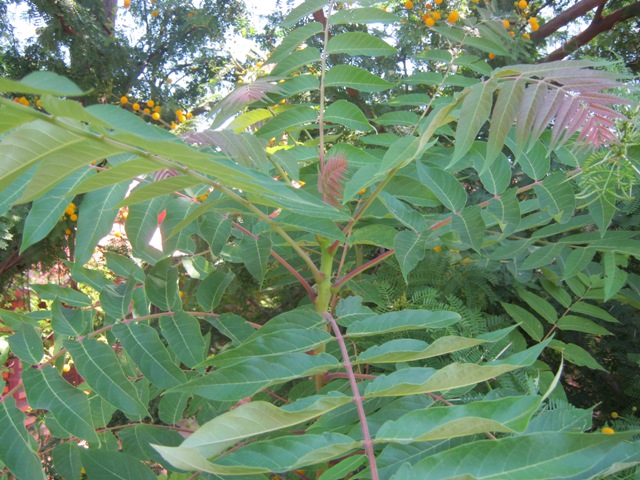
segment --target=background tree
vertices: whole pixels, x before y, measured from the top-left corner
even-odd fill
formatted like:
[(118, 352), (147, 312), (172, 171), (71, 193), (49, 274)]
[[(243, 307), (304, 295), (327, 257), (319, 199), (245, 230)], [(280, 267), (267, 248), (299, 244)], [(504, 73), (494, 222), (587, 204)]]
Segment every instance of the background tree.
[[(144, 100), (151, 99), (174, 110), (180, 106), (191, 105), (207, 84), (228, 64), (231, 56), (225, 40), (247, 25), (244, 4), (240, 1), (204, 1), (195, 6), (192, 2), (174, 1), (151, 2), (127, 0), (123, 6), (111, 0), (89, 0), (81, 2), (37, 0), (21, 3), (28, 6), (26, 21), (35, 26), (33, 34), (27, 36), (24, 46), (19, 45), (16, 34), (24, 35), (24, 31), (5, 24), (1, 36), (2, 64), (6, 74), (19, 78), (33, 71), (45, 69), (66, 75), (83, 88), (92, 92), (86, 102), (91, 103), (117, 100), (120, 96), (130, 94)], [(1, 5), (6, 11), (6, 2)]]

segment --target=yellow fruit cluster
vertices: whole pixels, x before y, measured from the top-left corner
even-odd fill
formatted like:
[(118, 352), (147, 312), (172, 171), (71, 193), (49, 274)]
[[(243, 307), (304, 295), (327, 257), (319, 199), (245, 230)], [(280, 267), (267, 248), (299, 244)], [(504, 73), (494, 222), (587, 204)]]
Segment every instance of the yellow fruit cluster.
[[(425, 10), (420, 10), (417, 12), (425, 25), (432, 28), (436, 23), (442, 19), (443, 14), (447, 15), (446, 20), (451, 24), (456, 23), (460, 18), (460, 14), (456, 11), (452, 11), (448, 13), (439, 11), (438, 6), (442, 4), (444, 0), (432, 0), (435, 6), (428, 2), (424, 6)], [(410, 11), (414, 9), (414, 2), (411, 0), (404, 1), (404, 7)]]
[[(142, 104), (147, 106), (143, 107), (140, 103), (136, 102), (131, 104), (131, 110), (135, 112), (141, 112), (146, 115), (151, 116), (152, 120), (159, 121), (161, 118), (161, 106), (156, 104), (154, 100), (148, 100)], [(123, 106), (128, 105), (130, 101), (127, 96), (122, 96), (119, 100), (120, 105)]]
[[(72, 201), (66, 208), (64, 211), (64, 216), (63, 214), (62, 220), (66, 220), (67, 218), (73, 222), (76, 222), (78, 219), (77, 211), (77, 207)], [(72, 233), (71, 229), (66, 229), (65, 232), (68, 235)]]

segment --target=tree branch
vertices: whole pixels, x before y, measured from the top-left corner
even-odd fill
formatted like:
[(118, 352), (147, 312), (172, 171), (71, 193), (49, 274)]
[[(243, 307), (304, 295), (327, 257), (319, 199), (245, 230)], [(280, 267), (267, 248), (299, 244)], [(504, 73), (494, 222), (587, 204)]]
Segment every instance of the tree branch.
[(571, 22), (584, 15), (596, 7), (603, 6), (606, 4), (607, 0), (582, 0), (573, 6), (547, 22), (536, 31), (531, 34), (531, 39), (535, 41), (540, 41), (546, 38)]
[[(611, 29), (617, 24), (640, 15), (640, 1), (634, 3), (605, 16), (596, 15), (594, 19), (588, 27), (583, 31), (569, 40), (559, 48), (549, 54), (544, 60), (548, 62), (562, 59), (588, 43), (598, 35)], [(548, 24), (545, 24), (537, 33), (544, 28)], [(598, 8), (598, 12), (601, 13), (601, 8)], [(584, 0), (588, 2), (594, 0)]]

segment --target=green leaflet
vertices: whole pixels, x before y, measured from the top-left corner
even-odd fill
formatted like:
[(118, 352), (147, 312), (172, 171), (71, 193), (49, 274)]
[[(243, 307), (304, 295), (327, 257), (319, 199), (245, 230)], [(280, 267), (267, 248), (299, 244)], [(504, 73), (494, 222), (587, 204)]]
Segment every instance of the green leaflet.
[(300, 353), (287, 353), (274, 358), (251, 358), (228, 367), (216, 370), (206, 376), (200, 377), (167, 391), (170, 392), (177, 391), (193, 393), (212, 400), (223, 401), (235, 401), (248, 397), (265, 388), (301, 377), (311, 375), (339, 367), (338, 361), (332, 356), (327, 354), (311, 355)]
[(346, 454), (352, 450), (360, 447), (360, 442), (356, 442), (349, 437), (338, 434), (332, 434), (314, 435), (302, 435), (288, 436), (251, 444), (219, 458), (215, 463), (207, 461), (197, 449), (182, 447), (168, 447), (154, 446), (162, 455), (176, 467), (191, 471), (196, 470), (219, 474), (236, 475), (258, 473), (283, 472), (324, 462)]
[(465, 207), (459, 215), (453, 215), (451, 226), (453, 230), (458, 233), (461, 242), (479, 252), (481, 249), (485, 233), (485, 224), (482, 218), (480, 206), (473, 205)]
[(327, 72), (325, 76), (325, 87), (348, 87), (357, 90), (370, 93), (383, 91), (392, 88), (394, 84), (368, 72), (368, 71), (359, 67), (348, 65), (336, 65)]
[(221, 270), (216, 270), (199, 283), (198, 289), (196, 293), (196, 297), (198, 304), (202, 307), (204, 311), (212, 311), (219, 303), (225, 291), (234, 279), (236, 275), (232, 272), (225, 272)]
[(341, 33), (331, 37), (326, 47), (327, 54), (337, 54), (341, 53), (353, 56), (370, 56), (375, 57), (392, 55), (396, 53), (396, 49), (388, 44), (382, 39), (366, 33), (360, 32), (348, 32)]
[(51, 327), (55, 333), (70, 336), (78, 336), (87, 334), (92, 325), (94, 314), (94, 310), (72, 309), (62, 306), (61, 302), (56, 299), (51, 306), (51, 312), (52, 316)]
[(251, 275), (262, 285), (267, 269), (267, 265), (271, 254), (271, 241), (268, 235), (262, 235), (257, 238), (249, 237), (243, 238), (239, 249), (245, 266)]
[(39, 479), (46, 480), (39, 457), (34, 452), (30, 443), (32, 439), (24, 426), (25, 414), (17, 408), (13, 397), (4, 399), (0, 404), (0, 459), (19, 480), (35, 480)]
[(575, 194), (571, 185), (564, 173), (559, 172), (547, 177), (539, 184), (534, 185), (534, 189), (539, 200), (541, 210), (548, 209), (548, 213), (558, 222), (562, 224), (568, 222), (573, 216), (576, 206)]
[(66, 479), (80, 479), (82, 467), (81, 454), (82, 447), (71, 443), (62, 443), (55, 447), (52, 453), (53, 461), (56, 472), (62, 477)]
[(407, 443), (417, 441), (429, 441), (476, 434), (486, 432), (523, 433), (526, 429), (530, 419), (540, 406), (541, 397), (519, 396), (521, 397), (509, 397), (491, 401), (479, 401), (466, 405), (455, 405), (443, 407), (430, 407), (426, 409), (412, 411), (402, 416), (396, 420), (388, 421), (379, 429), (376, 435), (376, 442), (387, 442)]
[(47, 94), (63, 96), (80, 96), (88, 93), (83, 91), (69, 79), (52, 72), (37, 71), (39, 72), (33, 72), (27, 75), (20, 81), (11, 80), (5, 77), (0, 78), (0, 91), (7, 92), (13, 92), (27, 94), (39, 94), (37, 95)]
[(95, 428), (91, 421), (90, 404), (85, 393), (79, 390), (63, 379), (56, 369), (48, 365), (41, 369), (32, 368), (24, 370), (22, 375), (29, 403), (32, 408), (49, 410), (61, 426), (71, 434), (88, 441), (99, 443), (95, 432)]
[(182, 435), (177, 431), (168, 429), (153, 425), (138, 424), (130, 427), (124, 428), (118, 431), (118, 437), (122, 445), (122, 452), (143, 461), (151, 461), (160, 463), (169, 469), (170, 465), (150, 446), (157, 443), (169, 446), (178, 446), (184, 439)]
[(414, 367), (402, 369), (387, 375), (381, 375), (367, 385), (364, 395), (368, 398), (382, 396), (400, 396), (448, 390), (476, 384), (507, 372), (530, 365), (534, 362), (542, 350), (550, 341), (546, 341), (501, 361), (495, 361), (485, 365), (452, 363), (440, 369)]
[[(30, 246), (46, 237), (56, 226), (59, 222), (67, 207), (74, 196), (68, 195), (68, 191), (84, 179), (93, 175), (95, 173), (87, 169), (83, 171), (76, 171), (67, 177), (49, 192), (49, 195), (38, 198), (34, 201), (25, 222), (20, 252), (23, 252)], [(37, 171), (34, 175), (38, 175)]]
[[(322, 25), (317, 22), (311, 22), (288, 33), (284, 40), (280, 44), (271, 54), (269, 60), (274, 63), (277, 63), (284, 59), (300, 44), (309, 38), (323, 31)], [(321, 4), (325, 4), (324, 0), (308, 0), (292, 10), (282, 26), (286, 26), (287, 19), (300, 15), (304, 16), (313, 12), (321, 8)], [(311, 9), (302, 14), (295, 12), (300, 12), (306, 4), (308, 10), (309, 4), (312, 4)]]
[(105, 286), (100, 292), (100, 303), (102, 308), (107, 315), (114, 319), (124, 319), (129, 313), (134, 289), (136, 284), (131, 277), (126, 282), (118, 284), (110, 284)]
[(157, 480), (157, 475), (147, 466), (135, 458), (122, 452), (114, 451), (91, 449), (82, 449), (81, 454), (82, 464), (87, 473), (87, 477), (93, 480), (133, 479), (140, 480)]
[[(473, 144), (480, 130), (489, 117), (491, 110), (493, 93), (497, 87), (497, 83), (494, 78), (487, 81), (473, 86), (462, 102), (459, 117), (460, 120), (456, 130), (454, 154), (451, 160), (450, 165), (457, 163), (469, 150)], [(492, 147), (496, 149), (500, 147), (495, 139)]]
[(147, 325), (136, 323), (127, 324), (119, 322), (112, 330), (146, 378), (154, 384), (163, 389), (167, 389), (182, 384), (187, 380), (184, 373), (173, 361), (155, 329)]
[[(522, 480), (548, 480), (549, 476), (577, 476), (586, 471), (599, 462), (601, 458), (623, 441), (638, 433), (632, 431), (611, 435), (549, 432), (475, 442), (457, 447), (426, 458), (413, 465), (404, 465), (391, 479), (396, 480), (407, 480), (469, 478), (488, 480), (515, 478)], [(529, 452), (524, 456), (521, 452)]]
[(429, 344), (421, 340), (409, 339), (399, 339), (391, 340), (380, 345), (376, 345), (369, 348), (359, 355), (356, 363), (392, 363), (413, 361), (441, 355), (461, 350), (499, 339), (491, 340), (480, 338), (468, 338), (456, 336), (443, 336), (436, 339), (433, 343)]
[[(280, 76), (292, 73), (303, 67), (308, 66), (320, 61), (320, 50), (314, 47), (308, 47), (304, 49), (294, 51), (278, 63), (271, 73), (274, 76)], [(256, 109), (242, 115), (247, 115), (246, 119), (240, 120), (237, 118), (230, 124), (230, 128), (233, 128), (236, 133), (239, 131), (239, 127), (244, 125), (246, 129), (248, 122), (258, 118), (261, 116), (260, 121), (271, 117), (271, 113), (267, 110), (263, 110), (267, 114), (256, 114)]]
[(276, 357), (284, 353), (288, 353), (310, 351), (334, 339), (328, 332), (319, 328), (313, 329), (291, 328), (289, 329), (279, 329), (275, 331), (263, 334), (262, 329), (258, 330), (255, 335), (236, 348), (225, 350), (211, 359), (204, 364), (220, 367), (230, 366), (251, 358), (263, 358)]
[(128, 183), (124, 182), (87, 193), (84, 198), (78, 216), (78, 225), (75, 248), (75, 265), (82, 266), (90, 259), (94, 249), (100, 240), (109, 233), (118, 214), (117, 204), (125, 197), (129, 187)]
[(31, 364), (36, 364), (40, 362), (44, 354), (41, 335), (38, 333), (33, 325), (26, 323), (22, 323), (14, 334), (9, 337), (8, 341), (12, 352), (21, 359), (21, 360)]
[(421, 163), (417, 164), (419, 179), (427, 186), (446, 208), (453, 212), (459, 212), (466, 205), (467, 199), (467, 195), (463, 187), (453, 174), (439, 168), (425, 165)]
[(88, 295), (68, 287), (64, 287), (53, 284), (31, 284), (30, 288), (36, 292), (43, 300), (54, 300), (57, 298), (71, 306), (80, 307), (89, 307), (93, 305)]
[(166, 258), (156, 263), (147, 275), (147, 279), (145, 283), (145, 292), (150, 301), (159, 308), (165, 311), (171, 311), (178, 308), (181, 304), (178, 287), (178, 281), (179, 273), (176, 267), (172, 267), (172, 258)]
[(317, 121), (317, 112), (310, 107), (296, 106), (288, 109), (284, 111), (265, 123), (255, 134), (265, 139), (269, 139), (273, 137), (280, 138), (284, 132), (295, 127), (300, 127)]
[(400, 20), (400, 18), (392, 13), (375, 7), (363, 7), (359, 8), (352, 8), (340, 10), (333, 13), (329, 19), (329, 25), (352, 24), (356, 23), (361, 24), (376, 23), (387, 24), (394, 23)]
[(132, 277), (138, 282), (145, 282), (146, 276), (141, 267), (130, 258), (113, 252), (105, 252), (104, 254), (107, 266), (114, 274), (125, 278)]
[(325, 111), (324, 120), (325, 122), (336, 123), (343, 125), (350, 129), (364, 132), (376, 130), (372, 127), (362, 111), (362, 110), (352, 103), (345, 100), (337, 100), (329, 105)]
[(281, 408), (262, 401), (255, 401), (240, 406), (217, 417), (201, 426), (198, 430), (181, 443), (181, 447), (196, 448), (204, 458), (209, 458), (220, 453), (242, 439), (290, 427), (305, 422), (350, 402), (351, 398), (337, 392), (333, 392), (326, 396), (309, 397)]
[(162, 396), (159, 403), (158, 410), (159, 418), (164, 422), (170, 425), (177, 423), (181, 419), (183, 418), (184, 411), (191, 396), (190, 394), (177, 392), (175, 393), (168, 393)]
[(69, 340), (64, 340), (64, 346), (73, 357), (75, 366), (80, 374), (94, 391), (110, 403), (129, 415), (147, 415), (148, 413), (145, 406), (141, 402), (135, 387), (127, 379), (115, 354), (110, 346), (91, 338), (87, 338), (80, 342)]
[(400, 266), (405, 282), (408, 282), (408, 275), (418, 264), (424, 257), (427, 240), (427, 236), (423, 234), (407, 230), (401, 230), (395, 237), (393, 245), (396, 257)]
[(607, 371), (606, 369), (599, 364), (585, 349), (573, 343), (567, 344), (558, 340), (552, 340), (549, 347), (562, 353), (564, 359), (569, 362), (579, 366), (585, 366), (595, 370)]
[(204, 360), (205, 352), (205, 341), (200, 331), (200, 324), (196, 318), (182, 311), (176, 311), (171, 317), (167, 316), (160, 318), (160, 325), (163, 335), (167, 341), (171, 349), (186, 366), (192, 368), (199, 364)]
[(213, 255), (218, 256), (226, 244), (232, 229), (232, 221), (215, 212), (209, 212), (202, 217), (199, 226), (200, 235), (209, 245)]
[(376, 335), (400, 331), (430, 328), (443, 328), (459, 321), (461, 317), (458, 313), (447, 311), (405, 310), (397, 312), (390, 312), (383, 314), (374, 316), (352, 323), (347, 330), (346, 336), (354, 338), (371, 335)]

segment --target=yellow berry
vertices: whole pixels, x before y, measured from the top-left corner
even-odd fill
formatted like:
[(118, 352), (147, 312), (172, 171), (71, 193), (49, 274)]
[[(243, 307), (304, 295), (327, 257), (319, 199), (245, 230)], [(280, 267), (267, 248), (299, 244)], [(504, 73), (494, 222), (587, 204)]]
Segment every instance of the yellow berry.
[(181, 299), (182, 297), (183, 299), (184, 293), (183, 291), (179, 291), (179, 295)]
[(611, 418), (615, 419), (619, 418), (619, 414), (615, 411), (611, 413)]
[(149, 108), (144, 108), (143, 111), (145, 114), (149, 115), (151, 112)]
[(505, 19), (506, 20), (502, 20), (502, 22), (505, 28), (509, 28), (510, 27), (510, 23), (509, 21)]
[(427, 26), (431, 27), (435, 25), (435, 20), (433, 18), (429, 17), (424, 22)]
[(458, 21), (459, 17), (459, 13), (456, 11), (452, 11), (448, 16), (447, 20), (448, 20), (449, 23), (455, 23)]
[(182, 115), (183, 115), (183, 111), (181, 109), (177, 109), (175, 112), (175, 115), (178, 117)]
[(128, 9), (129, 7), (130, 9), (131, 4), (131, 0), (124, 0), (123, 4), (124, 8)]
[(524, 10), (525, 9), (528, 7), (528, 4), (526, 0), (520, 0), (517, 5), (518, 5), (519, 8)]
[(536, 24), (531, 25), (531, 30), (534, 32), (538, 30), (539, 30), (539, 26), (536, 22)]
[(179, 117), (178, 115), (178, 120), (182, 123), (186, 122), (187, 119), (185, 115), (180, 115)]
[(432, 14), (433, 19), (437, 21), (441, 19), (441, 16), (440, 12), (436, 11), (435, 10)]
[(132, 110), (137, 111), (141, 110), (140, 109), (140, 105), (138, 103), (134, 103), (132, 106)]
[(22, 96), (21, 98), (20, 96), (19, 103), (21, 103), (23, 105), (27, 106), (29, 105), (29, 101), (25, 98), (27, 97)]
[(158, 105), (155, 106), (153, 111), (159, 113), (161, 112), (161, 107)]
[(488, 58), (492, 60), (496, 58), (496, 55), (493, 53), (489, 53), (488, 56)]
[(126, 96), (122, 96), (120, 99), (120, 103), (123, 104), (127, 104), (128, 102), (128, 97)]
[(193, 116), (194, 115), (190, 112), (189, 111), (186, 115), (187, 120), (188, 119), (191, 119)]
[(66, 229), (65, 232), (66, 235), (69, 235), (73, 232), (69, 229)]
[(153, 100), (148, 100), (146, 103), (149, 108), (154, 107), (155, 103)]
[(523, 32), (523, 38), (528, 39), (526, 40), (530, 40), (530, 34), (525, 32), (524, 34)]
[(172, 121), (171, 124), (171, 129), (175, 129), (177, 128), (177, 124), (176, 123)]
[(36, 106), (38, 107), (42, 107), (42, 105), (41, 100), (37, 99), (39, 100), (36, 100)]
[(121, 212), (121, 216), (124, 220), (125, 219), (128, 217), (128, 210), (124, 210)]
[(605, 427), (600, 431), (604, 434), (614, 434), (615, 432), (612, 428), (608, 427)]
[(515, 32), (513, 31), (509, 31), (509, 34), (512, 38), (515, 37)]
[(442, 248), (441, 246), (437, 246), (433, 248), (434, 251), (438, 253), (441, 253), (443, 249)]
[(152, 119), (157, 121), (158, 120), (160, 119), (160, 114), (158, 112), (154, 112), (152, 115)]
[(121, 232), (117, 231), (113, 233), (114, 237), (119, 238), (121, 237)]
[(74, 213), (69, 216), (70, 220), (74, 222), (78, 220), (78, 215)]
[(265, 64), (261, 61), (260, 61), (256, 63), (256, 67), (259, 68), (260, 68)]
[(70, 365), (68, 364), (64, 364), (62, 370), (66, 373), (70, 371), (71, 369)]
[(530, 17), (528, 21), (529, 25), (533, 26), (534, 25), (538, 24), (538, 21), (536, 17)]
[(434, 0), (434, 2), (437, 6), (438, 5), (442, 4), (443, 0)]
[(159, 15), (159, 11), (157, 10), (152, 10), (151, 15), (153, 17), (158, 17)]
[(413, 7), (414, 5), (412, 0), (406, 0), (404, 4), (406, 9), (410, 10), (414, 8)]
[(364, 195), (366, 193), (367, 189), (365, 188), (364, 188), (358, 191), (359, 196), (360, 195)]
[(166, 80), (167, 84), (171, 84), (173, 81), (174, 80), (170, 77), (169, 76)]

